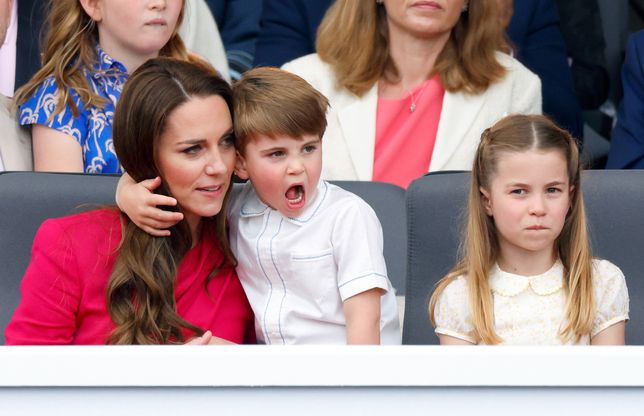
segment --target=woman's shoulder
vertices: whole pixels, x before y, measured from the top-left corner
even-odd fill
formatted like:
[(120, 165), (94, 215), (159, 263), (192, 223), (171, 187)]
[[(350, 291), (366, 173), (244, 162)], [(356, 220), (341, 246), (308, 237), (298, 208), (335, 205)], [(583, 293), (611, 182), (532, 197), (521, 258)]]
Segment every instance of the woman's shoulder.
[(120, 214), (115, 208), (102, 208), (62, 217), (48, 219), (40, 227), (39, 233), (56, 234), (62, 233), (75, 240), (89, 241), (97, 237), (97, 235), (113, 234), (116, 232), (120, 233), (121, 226), (120, 221)]
[(295, 73), (299, 75), (300, 72), (304, 73), (313, 71), (318, 70), (331, 70), (331, 67), (321, 59), (317, 53), (313, 53), (295, 59), (286, 63), (282, 67), (282, 69)]
[(499, 63), (505, 67), (508, 72), (507, 73), (506, 77), (509, 77), (513, 79), (520, 79), (529, 81), (537, 83), (541, 83), (539, 77), (529, 69), (526, 67), (518, 60), (512, 56), (500, 51), (496, 51), (496, 58)]
[(314, 53), (298, 58), (283, 65), (282, 69), (293, 73), (303, 78), (313, 86), (324, 94), (327, 95), (336, 88), (336, 76), (332, 67), (321, 59), (318, 54)]

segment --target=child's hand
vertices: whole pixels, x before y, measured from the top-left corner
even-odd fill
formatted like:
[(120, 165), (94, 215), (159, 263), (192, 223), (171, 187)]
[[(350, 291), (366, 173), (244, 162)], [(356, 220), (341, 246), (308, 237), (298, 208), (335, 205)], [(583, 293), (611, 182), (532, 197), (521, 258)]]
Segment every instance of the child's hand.
[(177, 203), (176, 199), (168, 196), (156, 194), (152, 192), (162, 183), (160, 177), (143, 181), (136, 183), (126, 172), (119, 180), (116, 192), (116, 202), (119, 208), (140, 228), (149, 234), (159, 237), (169, 236), (171, 232), (167, 229), (183, 219), (183, 213), (166, 211), (157, 208), (158, 205), (175, 206)]

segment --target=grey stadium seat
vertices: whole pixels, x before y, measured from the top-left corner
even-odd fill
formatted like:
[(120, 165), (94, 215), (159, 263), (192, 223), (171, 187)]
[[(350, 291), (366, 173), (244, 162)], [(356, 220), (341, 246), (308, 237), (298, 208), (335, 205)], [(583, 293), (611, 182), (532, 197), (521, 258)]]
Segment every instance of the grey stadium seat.
[[(389, 278), (398, 295), (405, 295), (406, 257), (407, 253), (405, 198), (405, 189), (389, 183), (361, 181), (334, 181), (333, 183), (347, 190), (356, 194), (366, 201), (375, 211), (383, 227), (384, 245), (384, 252)], [(356, 240), (356, 244), (361, 243)]]
[[(4, 344), (4, 330), (19, 302), (19, 286), (30, 259), (33, 238), (40, 224), (47, 218), (64, 216), (108, 205), (114, 205), (114, 194), (118, 177), (114, 175), (95, 175), (64, 173), (18, 172), (1, 172), (0, 177), (0, 194), (2, 198), (0, 204), (0, 262), (2, 269), (0, 273), (0, 344)], [(385, 257), (391, 281), (399, 294), (405, 294), (406, 225), (405, 218), (405, 192), (402, 188), (389, 184), (373, 182), (348, 182), (334, 182), (340, 186), (359, 195), (373, 207), (383, 226)]]
[(110, 175), (99, 175), (22, 172), (2, 172), (0, 176), (0, 258), (1, 269), (0, 276), (0, 344), (4, 344), (4, 330), (19, 302), (19, 286), (30, 259), (32, 243), (36, 232), (41, 223), (48, 218), (63, 216), (88, 210), (102, 206), (114, 204), (114, 194), (118, 177)]

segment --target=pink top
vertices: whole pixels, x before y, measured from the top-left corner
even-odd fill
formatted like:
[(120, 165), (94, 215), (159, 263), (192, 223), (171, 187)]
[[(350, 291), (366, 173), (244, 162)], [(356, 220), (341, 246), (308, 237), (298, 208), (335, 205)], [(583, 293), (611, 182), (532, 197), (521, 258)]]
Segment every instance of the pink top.
[[(406, 189), (411, 181), (428, 172), (432, 155), (442, 108), (444, 92), (438, 74), (410, 91), (408, 95), (401, 99), (388, 99), (378, 98), (376, 121), (376, 134), (373, 173), (372, 180), (393, 183)], [(409, 110), (413, 104), (413, 112)]]
[(18, 0), (14, 0), (12, 4), (12, 8), (6, 35), (4, 42), (0, 47), (0, 94), (11, 98), (14, 94), (16, 62), (17, 22), (17, 14)]
[[(31, 261), (21, 284), (21, 301), (5, 331), (7, 345), (78, 344), (104, 344), (114, 327), (106, 307), (106, 289), (110, 274), (118, 255), (116, 251), (122, 235), (118, 212), (109, 208), (45, 221), (38, 230), (33, 245)], [(189, 322), (205, 330), (210, 329), (214, 335), (236, 343), (254, 340), (253, 314), (234, 269), (230, 267), (223, 268), (205, 285), (209, 274), (224, 259), (213, 227), (207, 227), (202, 234), (201, 240), (187, 253), (179, 264), (175, 287), (177, 313)], [(183, 331), (186, 338), (195, 334)]]

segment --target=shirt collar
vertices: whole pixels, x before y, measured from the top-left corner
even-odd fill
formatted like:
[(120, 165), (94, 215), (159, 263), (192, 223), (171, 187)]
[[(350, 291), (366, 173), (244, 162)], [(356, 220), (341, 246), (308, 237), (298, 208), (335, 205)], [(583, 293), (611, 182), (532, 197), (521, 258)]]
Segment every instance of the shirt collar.
[[(300, 216), (296, 217), (283, 217), (290, 222), (297, 225), (302, 225), (308, 222), (315, 216), (326, 197), (328, 190), (328, 184), (321, 179), (316, 186), (316, 194), (314, 198), (304, 209)], [(260, 216), (271, 210), (281, 216), (282, 214), (263, 203), (256, 193), (250, 182), (247, 185), (250, 189), (248, 196), (241, 209), (241, 217), (249, 217)]]
[(114, 59), (107, 54), (97, 42), (95, 49), (97, 60), (93, 66), (94, 74), (95, 78), (105, 75), (110, 74), (116, 74), (118, 75), (127, 74), (127, 70), (124, 65), (120, 62)]
[(531, 276), (522, 276), (502, 271), (496, 263), (493, 267), (489, 279), (491, 290), (500, 295), (507, 297), (512, 297), (517, 295), (529, 288), (538, 295), (543, 296), (547, 296), (555, 293), (563, 288), (563, 265), (558, 259), (549, 270), (542, 274)]

